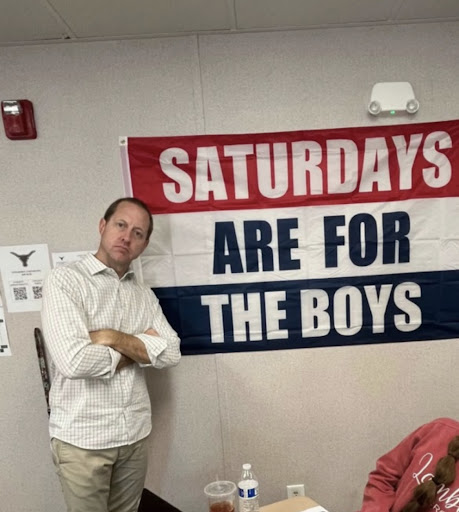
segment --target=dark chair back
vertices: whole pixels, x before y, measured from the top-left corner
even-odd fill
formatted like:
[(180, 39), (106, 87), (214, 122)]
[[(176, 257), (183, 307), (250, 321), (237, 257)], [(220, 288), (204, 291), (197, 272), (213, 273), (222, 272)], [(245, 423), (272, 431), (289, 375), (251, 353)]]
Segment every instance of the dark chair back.
[(49, 397), (49, 393), (51, 385), (49, 370), (47, 362), (44, 340), (41, 330), (35, 327), (34, 332), (36, 348), (41, 376), (43, 386), (48, 410), (48, 415), (50, 414)]
[(181, 511), (158, 496), (147, 489), (144, 488), (138, 510), (138, 512), (181, 512)]

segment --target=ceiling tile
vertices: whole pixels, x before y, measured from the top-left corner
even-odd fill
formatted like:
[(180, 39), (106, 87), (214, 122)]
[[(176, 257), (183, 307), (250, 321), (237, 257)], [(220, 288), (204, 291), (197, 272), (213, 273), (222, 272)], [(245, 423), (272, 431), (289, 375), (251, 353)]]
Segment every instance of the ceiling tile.
[(48, 0), (65, 20), (75, 34), (79, 37), (100, 37), (160, 34), (213, 30), (224, 30), (230, 28), (230, 18), (227, 0), (157, 0), (77, 0)]
[(302, 27), (333, 24), (361, 23), (375, 21), (383, 21), (390, 18), (395, 0), (378, 1), (358, 0), (235, 0), (237, 23), (237, 28), (242, 29), (280, 27)]
[(65, 35), (65, 26), (61, 24), (53, 15), (50, 9), (44, 4), (35, 0), (1, 0), (2, 15), (0, 17), (0, 42), (4, 43), (22, 41), (31, 41), (53, 39), (62, 39)]
[(438, 19), (448, 18), (459, 19), (459, 0), (405, 0), (397, 14), (397, 20)]
[(119, 39), (130, 37), (173, 35), (189, 33), (241, 31), (336, 26), (359, 24), (368, 25), (386, 23), (403, 23), (408, 21), (459, 20), (459, 0), (0, 0), (3, 14), (0, 18), (0, 46), (9, 44), (48, 41), (60, 41), (67, 36), (82, 40), (90, 38)]

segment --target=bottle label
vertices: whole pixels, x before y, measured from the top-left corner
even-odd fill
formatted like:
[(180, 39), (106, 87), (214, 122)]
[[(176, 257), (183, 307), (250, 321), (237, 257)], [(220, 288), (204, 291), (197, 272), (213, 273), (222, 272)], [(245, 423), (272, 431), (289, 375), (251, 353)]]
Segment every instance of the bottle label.
[(253, 498), (257, 496), (258, 494), (258, 490), (257, 488), (245, 489), (239, 488), (239, 496), (242, 498)]

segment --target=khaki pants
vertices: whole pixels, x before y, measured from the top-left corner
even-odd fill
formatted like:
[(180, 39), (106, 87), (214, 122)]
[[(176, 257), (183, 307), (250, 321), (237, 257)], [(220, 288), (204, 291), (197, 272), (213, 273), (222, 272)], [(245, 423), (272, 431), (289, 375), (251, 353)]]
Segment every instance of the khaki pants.
[(147, 467), (147, 438), (131, 445), (99, 450), (85, 450), (53, 438), (51, 444), (53, 459), (61, 484), (68, 512), (137, 512), (144, 484)]

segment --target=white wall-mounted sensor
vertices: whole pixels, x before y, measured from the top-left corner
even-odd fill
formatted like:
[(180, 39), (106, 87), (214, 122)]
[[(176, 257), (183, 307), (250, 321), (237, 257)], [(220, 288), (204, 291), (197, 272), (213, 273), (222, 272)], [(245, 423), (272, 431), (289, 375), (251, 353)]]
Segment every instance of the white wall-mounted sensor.
[(372, 89), (370, 102), (368, 106), (368, 112), (375, 116), (382, 114), (394, 115), (404, 113), (415, 114), (418, 110), (420, 105), (414, 94), (413, 88), (409, 82), (381, 82), (375, 84)]

